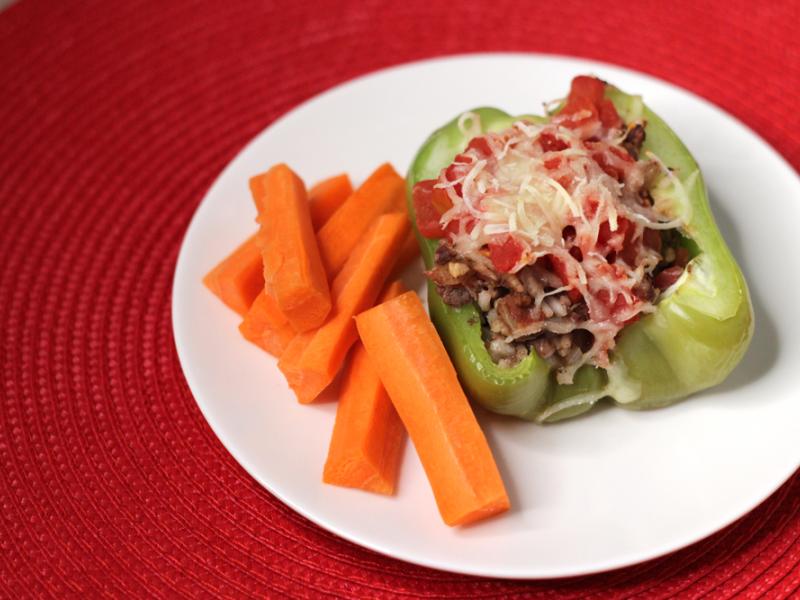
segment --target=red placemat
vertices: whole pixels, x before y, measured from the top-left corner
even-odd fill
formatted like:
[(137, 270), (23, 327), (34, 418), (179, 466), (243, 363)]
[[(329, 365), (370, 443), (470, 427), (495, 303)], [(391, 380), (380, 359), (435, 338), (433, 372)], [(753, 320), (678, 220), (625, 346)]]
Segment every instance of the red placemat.
[(250, 138), (298, 102), (354, 76), (390, 65), (441, 54), (493, 50), (516, 50), (573, 54), (617, 63), (659, 76), (712, 100), (762, 134), (797, 169), (800, 165), (800, 46), (796, 32), (800, 11), (798, 2), (760, 6), (750, 2), (543, 3), (538, 6), (503, 0), (467, 3), (408, 0), (404, 2), (261, 2), (63, 1), (25, 0), (0, 13), (0, 428), (0, 597), (109, 595), (131, 597), (285, 595), (355, 597), (505, 597), (511, 595), (628, 597), (797, 595), (800, 584), (800, 476), (796, 475), (760, 507), (717, 535), (667, 557), (611, 573), (549, 582), (515, 582), (464, 577), (417, 567), (377, 555), (327, 533), (285, 507), (251, 479), (225, 451), (202, 418), (185, 383), (175, 353), (170, 322), (170, 287), (179, 244), (194, 209), (217, 174)]

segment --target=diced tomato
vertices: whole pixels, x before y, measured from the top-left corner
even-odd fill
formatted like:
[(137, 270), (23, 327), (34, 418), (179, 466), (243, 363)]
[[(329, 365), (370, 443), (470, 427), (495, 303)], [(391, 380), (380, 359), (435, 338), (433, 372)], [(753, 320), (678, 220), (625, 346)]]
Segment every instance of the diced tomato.
[(568, 126), (576, 127), (587, 123), (591, 120), (598, 119), (605, 128), (618, 128), (623, 124), (612, 102), (604, 97), (606, 83), (594, 77), (584, 76), (578, 76), (573, 79), (567, 101), (562, 111), (563, 115), (573, 115), (582, 111), (590, 111), (592, 116), (577, 120), (571, 119), (564, 124)]
[(597, 120), (598, 114), (596, 106), (590, 99), (583, 97), (578, 97), (574, 99), (569, 99), (567, 103), (559, 114), (568, 117), (562, 123), (565, 127), (576, 128)]
[(598, 233), (598, 246), (609, 248), (619, 251), (621, 250), (628, 232), (631, 227), (631, 222), (622, 216), (617, 219), (617, 228), (612, 232), (610, 223), (606, 221), (601, 224)]
[(585, 216), (589, 219), (594, 219), (600, 204), (599, 199), (594, 196), (590, 196), (587, 200), (584, 209)]
[(492, 150), (488, 141), (486, 137), (480, 136), (481, 137), (476, 137), (471, 140), (470, 141), (467, 146), (467, 150), (475, 150), (484, 157), (487, 157), (493, 154)]
[(666, 268), (657, 275), (654, 280), (654, 285), (659, 289), (663, 290), (674, 284), (680, 277), (683, 272), (683, 267), (677, 265)]
[(622, 125), (622, 121), (618, 114), (612, 101), (608, 99), (603, 99), (599, 105), (599, 116), (602, 124), (607, 128), (617, 128)]
[(629, 307), (631, 303), (626, 299), (624, 295), (620, 294), (617, 295), (613, 303), (610, 300), (610, 295), (607, 289), (602, 289), (597, 292), (596, 297), (606, 308), (609, 314), (613, 315)]
[[(476, 218), (469, 216), (465, 217), (461, 217), (460, 221), (465, 223), (465, 231), (467, 234), (471, 233), (474, 228), (476, 224)], [(459, 222), (451, 221), (445, 229), (446, 233), (451, 234), (458, 233), (459, 229)]]
[(630, 155), (628, 152), (619, 147), (615, 146), (608, 146), (609, 151), (622, 161), (628, 163), (633, 163), (634, 159)]
[(643, 234), (643, 244), (647, 247), (660, 252), (662, 247), (662, 238), (660, 232), (657, 230), (645, 228)]
[(607, 245), (609, 241), (612, 237), (614, 232), (611, 231), (610, 225), (607, 220), (600, 225), (598, 233), (598, 237), (597, 242), (598, 246), (603, 246)]
[[(445, 178), (449, 181), (454, 181), (466, 175), (469, 169), (469, 168), (462, 164), (457, 162), (449, 165), (445, 171)], [(456, 194), (461, 196), (462, 192), (462, 184), (457, 182), (453, 187)]]
[[(563, 285), (570, 285), (570, 280), (566, 263), (556, 256), (549, 255), (551, 269), (561, 280)], [(570, 288), (567, 292), (570, 299), (574, 302), (578, 301), (581, 297), (580, 291), (574, 288)]]
[(639, 249), (637, 244), (633, 243), (626, 239), (626, 240), (623, 244), (622, 250), (618, 253), (618, 257), (622, 259), (627, 265), (631, 266), (635, 266), (638, 253)]
[(570, 148), (569, 144), (552, 134), (545, 132), (538, 137), (538, 141), (541, 147), (544, 152), (561, 151)]
[(596, 77), (581, 75), (572, 79), (568, 101), (578, 97), (587, 98), (595, 104), (599, 104), (603, 98), (605, 89), (605, 83)]
[(601, 168), (606, 174), (618, 181), (622, 181), (624, 177), (624, 171), (611, 163), (611, 162), (607, 157), (604, 152), (596, 152), (592, 154), (592, 158)]
[(512, 236), (508, 235), (501, 241), (493, 241), (488, 244), (489, 252), (489, 256), (496, 270), (505, 273), (509, 272), (517, 263), (521, 257), (524, 249), (522, 245)]
[(600, 226), (598, 234), (598, 248), (602, 253), (606, 255), (608, 262), (615, 262), (618, 257), (623, 260), (630, 266), (634, 265), (639, 252), (641, 241), (632, 239), (636, 231), (632, 223), (626, 218), (620, 216), (617, 223), (617, 229), (612, 232), (608, 221), (603, 222)]
[(440, 188), (435, 188), (436, 180), (419, 181), (413, 188), (413, 201), (417, 223), (420, 232), (423, 236), (434, 239), (443, 237), (445, 233), (440, 224), (441, 216), (453, 205), (446, 191)]
[(550, 170), (553, 170), (558, 168), (561, 162), (561, 158), (557, 156), (552, 158), (551, 158), (544, 161), (544, 167)]

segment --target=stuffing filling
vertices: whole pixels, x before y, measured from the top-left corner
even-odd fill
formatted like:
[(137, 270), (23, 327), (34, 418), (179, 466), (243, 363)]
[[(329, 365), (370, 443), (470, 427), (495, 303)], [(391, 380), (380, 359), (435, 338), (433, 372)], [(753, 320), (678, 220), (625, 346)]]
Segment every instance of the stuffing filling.
[(532, 350), (554, 367), (558, 383), (570, 383), (577, 369), (585, 363), (607, 368), (615, 340), (622, 328), (654, 309), (659, 296), (679, 279), (691, 258), (679, 230), (681, 218), (670, 218), (663, 202), (665, 188), (680, 184), (674, 174), (653, 154), (641, 151), (645, 138), (645, 123), (624, 124), (611, 103), (602, 97), (602, 82), (592, 78), (579, 78), (577, 94), (575, 81), (565, 108), (546, 125), (521, 120), (505, 131), (481, 135), (477, 114), (465, 113), (459, 123), (465, 133), (474, 133), (467, 148), (434, 179), (419, 182), (414, 189), (414, 202), (421, 233), (439, 240), (433, 267), (427, 274), (445, 303), (454, 307), (474, 302), (480, 310), (483, 339), (494, 362), (509, 368), (525, 358)]

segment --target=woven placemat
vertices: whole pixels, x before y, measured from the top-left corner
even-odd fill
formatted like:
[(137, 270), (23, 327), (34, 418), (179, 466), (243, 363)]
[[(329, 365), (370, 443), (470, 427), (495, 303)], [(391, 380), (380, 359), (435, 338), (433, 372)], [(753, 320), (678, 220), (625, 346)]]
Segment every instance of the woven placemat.
[(158, 597), (186, 596), (486, 597), (531, 596), (604, 597), (793, 596), (800, 585), (800, 475), (796, 475), (760, 507), (720, 533), (675, 554), (634, 567), (588, 577), (542, 582), (486, 580), (442, 573), (385, 558), (330, 535), (288, 509), (252, 480), (225, 451), (201, 416), (186, 385), (175, 352), (170, 321), (170, 287), (179, 244), (193, 211), (215, 176), (251, 137), (300, 101), (356, 75), (397, 63), (443, 54), (492, 50), (518, 50), (571, 54), (613, 62), (659, 76), (712, 100), (762, 134), (797, 169), (800, 165), (800, 44), (797, 36), (798, 2), (759, 6), (752, 2), (554, 2), (532, 7), (516, 1), (473, 2), (311, 2), (69, 1), (23, 0), (0, 13), (0, 521), (0, 597)]

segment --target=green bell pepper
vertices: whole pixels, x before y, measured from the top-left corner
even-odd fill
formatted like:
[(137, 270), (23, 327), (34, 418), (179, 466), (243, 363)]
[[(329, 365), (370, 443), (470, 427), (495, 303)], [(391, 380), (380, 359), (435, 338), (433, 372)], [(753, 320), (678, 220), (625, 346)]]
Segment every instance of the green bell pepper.
[[(532, 350), (526, 358), (512, 368), (502, 368), (492, 360), (482, 339), (479, 308), (473, 303), (457, 308), (444, 303), (431, 282), (427, 287), (430, 315), (449, 353), (468, 396), (491, 411), (541, 422), (551, 422), (582, 414), (602, 398), (610, 398), (619, 406), (630, 409), (647, 409), (669, 405), (693, 393), (720, 383), (744, 356), (753, 332), (753, 313), (745, 279), (717, 227), (709, 207), (705, 184), (695, 160), (674, 132), (636, 96), (628, 95), (608, 84), (605, 93), (625, 123), (644, 121), (647, 138), (641, 151), (651, 151), (672, 169), (677, 178), (662, 177), (651, 193), (658, 205), (674, 216), (682, 216), (686, 225), (680, 228), (692, 257), (681, 278), (659, 298), (656, 311), (625, 327), (619, 335), (608, 370), (586, 365), (579, 369), (571, 385), (558, 384), (549, 365)], [(427, 239), (417, 230), (411, 191), (418, 181), (435, 178), (469, 142), (455, 119), (433, 133), (418, 152), (407, 176), (408, 204), (426, 267), (431, 269), (438, 240)], [(548, 117), (513, 116), (494, 108), (479, 108), (471, 111), (479, 116), (482, 133), (503, 131), (522, 118), (543, 123)]]

